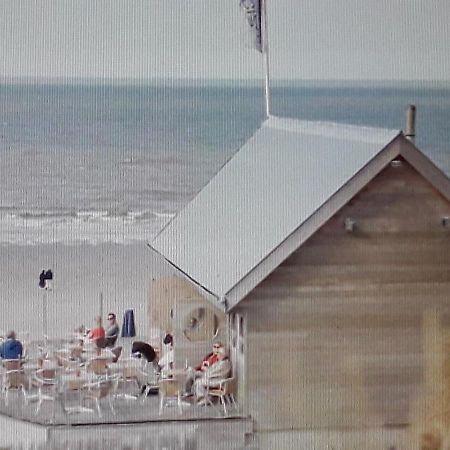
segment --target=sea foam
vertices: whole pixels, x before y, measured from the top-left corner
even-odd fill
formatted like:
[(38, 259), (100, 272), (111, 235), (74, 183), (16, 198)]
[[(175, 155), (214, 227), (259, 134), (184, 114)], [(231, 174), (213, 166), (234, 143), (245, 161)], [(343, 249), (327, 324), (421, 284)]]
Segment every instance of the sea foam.
[(169, 213), (157, 213), (150, 211), (133, 211), (117, 214), (111, 211), (17, 211), (13, 212), (2, 210), (0, 214), (0, 244), (34, 245), (52, 243), (76, 244), (80, 243), (99, 244), (108, 242), (122, 244), (151, 241), (156, 234), (174, 215)]

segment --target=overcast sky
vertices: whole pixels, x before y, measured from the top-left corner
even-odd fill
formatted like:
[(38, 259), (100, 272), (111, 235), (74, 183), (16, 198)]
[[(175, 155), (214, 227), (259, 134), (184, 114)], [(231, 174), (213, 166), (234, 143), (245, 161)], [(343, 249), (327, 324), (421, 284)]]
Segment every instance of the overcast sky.
[[(242, 42), (243, 19), (239, 12), (237, 0), (2, 0), (0, 15), (0, 77), (54, 77), (137, 78), (259, 78), (263, 76), (262, 57)], [(268, 0), (270, 60), (272, 78), (323, 79), (425, 79), (450, 80), (450, 0)]]

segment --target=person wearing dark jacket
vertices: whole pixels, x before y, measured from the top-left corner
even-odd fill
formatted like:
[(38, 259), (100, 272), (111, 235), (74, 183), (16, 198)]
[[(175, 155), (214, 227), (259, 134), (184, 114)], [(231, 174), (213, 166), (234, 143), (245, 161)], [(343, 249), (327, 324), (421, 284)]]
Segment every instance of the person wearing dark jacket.
[(4, 359), (21, 359), (23, 351), (23, 347), (20, 341), (16, 339), (16, 335), (14, 331), (10, 331), (7, 335), (7, 339), (0, 346), (0, 357)]

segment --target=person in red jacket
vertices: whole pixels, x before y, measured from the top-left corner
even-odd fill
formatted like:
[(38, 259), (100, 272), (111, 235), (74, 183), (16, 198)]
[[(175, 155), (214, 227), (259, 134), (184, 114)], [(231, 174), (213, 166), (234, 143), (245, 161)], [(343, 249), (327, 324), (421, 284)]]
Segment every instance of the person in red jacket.
[(193, 388), (192, 388), (198, 402), (202, 400), (206, 403), (206, 398), (209, 388), (219, 387), (221, 382), (228, 377), (231, 371), (231, 363), (229, 359), (226, 355), (225, 348), (221, 345), (215, 354), (217, 358), (209, 358), (214, 360), (213, 361), (210, 366), (207, 360), (204, 365), (200, 376), (195, 378)]
[[(218, 342), (213, 344), (213, 352), (205, 356), (200, 364), (193, 369), (189, 367), (186, 380), (186, 386), (185, 388), (187, 393), (193, 393), (192, 389), (194, 384), (196, 380), (200, 378), (204, 378), (212, 374), (217, 370), (218, 368), (220, 372), (224, 364), (223, 361), (225, 358), (225, 349), (222, 343)], [(230, 369), (224, 368), (228, 371)]]
[(199, 365), (195, 367), (195, 370), (200, 371), (204, 371), (209, 367), (215, 364), (219, 359), (219, 350), (223, 347), (221, 343), (215, 343), (213, 346), (213, 352), (210, 353), (204, 357), (202, 361)]
[(93, 341), (97, 341), (98, 339), (105, 338), (105, 331), (103, 327), (102, 326), (102, 320), (100, 316), (97, 316), (95, 319), (96, 323), (96, 327), (94, 329), (90, 330), (88, 334), (88, 338)]

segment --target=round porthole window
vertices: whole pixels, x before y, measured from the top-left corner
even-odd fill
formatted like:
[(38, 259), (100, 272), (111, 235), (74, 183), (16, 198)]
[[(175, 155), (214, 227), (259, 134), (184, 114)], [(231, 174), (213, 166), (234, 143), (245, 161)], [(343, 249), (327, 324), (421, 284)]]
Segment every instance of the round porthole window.
[(219, 319), (213, 311), (204, 307), (200, 307), (192, 310), (185, 319), (183, 332), (187, 339), (191, 341), (208, 341), (217, 336), (219, 328)]

